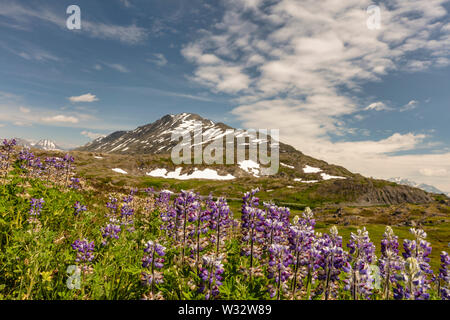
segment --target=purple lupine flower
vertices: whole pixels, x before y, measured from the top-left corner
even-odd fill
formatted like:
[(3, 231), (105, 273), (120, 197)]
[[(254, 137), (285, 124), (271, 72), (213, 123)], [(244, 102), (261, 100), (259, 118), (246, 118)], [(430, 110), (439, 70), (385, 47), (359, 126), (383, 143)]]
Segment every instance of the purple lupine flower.
[(74, 210), (74, 216), (76, 216), (80, 214), (82, 212), (87, 211), (87, 207), (84, 205), (83, 205), (78, 201), (77, 200), (73, 206)]
[(27, 167), (25, 166), (32, 167), (33, 160), (35, 157), (33, 153), (31, 153), (28, 147), (25, 147), (19, 152), (18, 159), (23, 162), (25, 163), (21, 165), (21, 168), (24, 169)]
[(75, 159), (73, 158), (75, 157), (68, 155), (70, 154), (66, 154), (63, 159), (63, 161), (69, 163), (73, 163)]
[(394, 233), (391, 227), (387, 226), (385, 232), (381, 241), (381, 256), (379, 260), (379, 264), (380, 274), (383, 280), (383, 284), (384, 298), (389, 299), (391, 285), (394, 286), (398, 285), (398, 281), (399, 273), (403, 268), (404, 263), (403, 259), (399, 255), (399, 248), (398, 237)]
[(228, 229), (232, 223), (231, 218), (232, 213), (229, 207), (225, 198), (221, 197), (216, 201), (208, 200), (208, 209), (210, 214), (209, 225), (209, 229), (213, 230), (214, 233), (211, 237), (211, 242), (216, 244), (216, 253), (218, 254), (220, 251), (220, 246), (223, 242), (227, 234)]
[(201, 282), (199, 286), (198, 291), (205, 294), (205, 299), (208, 300), (216, 298), (220, 292), (219, 288), (222, 284), (224, 269), (222, 262), (223, 258), (223, 255), (206, 255), (202, 257), (202, 266), (199, 270), (199, 275)]
[(293, 258), (288, 246), (275, 243), (268, 248), (269, 253), (268, 272), (268, 279), (274, 279), (277, 286), (269, 285), (269, 291), (271, 298), (277, 296), (277, 300), (279, 300), (281, 296), (281, 292), (287, 290), (288, 286), (287, 281), (291, 274), (291, 270), (289, 266), (293, 263)]
[(5, 179), (7, 176), (10, 164), (10, 154), (14, 152), (14, 148), (16, 145), (16, 140), (14, 139), (9, 140), (5, 139), (4, 140), (2, 145), (1, 146), (1, 150), (7, 155), (2, 155), (2, 157), (6, 163), (5, 166)]
[(365, 227), (362, 230), (358, 229), (356, 234), (351, 232), (350, 240), (347, 246), (349, 249), (348, 262), (351, 263), (343, 268), (346, 272), (350, 271), (350, 277), (345, 280), (346, 285), (344, 289), (351, 290), (352, 296), (355, 301), (361, 295), (367, 299), (369, 299), (372, 294), (374, 280), (371, 273), (370, 265), (375, 262), (376, 258), (375, 253), (375, 246), (370, 240), (368, 232)]
[(85, 239), (81, 240), (77, 239), (72, 245), (73, 250), (77, 251), (77, 256), (75, 260), (77, 262), (89, 262), (93, 260), (94, 256), (93, 252), (95, 247), (94, 241), (90, 242), (89, 242)]
[(134, 199), (133, 194), (134, 196), (135, 190), (131, 190), (130, 194), (127, 196), (122, 198), (122, 205), (120, 210), (120, 214), (121, 224), (124, 225), (128, 225), (127, 231), (132, 232), (134, 231), (134, 227), (132, 226), (134, 222), (133, 220), (134, 210), (132, 206), (132, 203)]
[(142, 272), (141, 276), (141, 280), (147, 285), (151, 285), (152, 294), (154, 294), (154, 289), (155, 285), (163, 283), (163, 273), (156, 269), (162, 269), (164, 265), (164, 260), (165, 252), (166, 248), (154, 241), (149, 240), (146, 244), (144, 250), (144, 256), (142, 259), (142, 267), (150, 270), (150, 272)]
[(440, 256), (441, 260), (441, 266), (440, 264), (438, 283), (439, 293), (441, 297), (442, 300), (450, 300), (450, 276), (449, 272), (450, 258), (447, 252), (446, 251), (442, 251)]
[(31, 216), (36, 216), (40, 215), (41, 209), (42, 211), (42, 206), (45, 202), (43, 198), (38, 199), (32, 198), (30, 201), (31, 207), (29, 212)]
[(106, 246), (108, 243), (108, 239), (119, 239), (119, 233), (121, 232), (121, 228), (120, 225), (110, 224), (112, 223), (108, 224), (104, 227), (101, 228), (102, 236), (103, 238), (102, 245)]
[(302, 218), (295, 216), (289, 230), (288, 239), (289, 245), (294, 257), (294, 271), (292, 287), (292, 294), (295, 299), (296, 290), (302, 287), (304, 278), (306, 278), (306, 289), (307, 293), (312, 280), (314, 270), (317, 269), (314, 267), (315, 259), (314, 245), (315, 241), (314, 226), (315, 222), (313, 218), (313, 214), (309, 207), (307, 207), (302, 214)]
[(110, 195), (109, 200), (106, 204), (107, 209), (108, 207), (109, 214), (106, 215), (109, 217), (115, 217), (115, 216), (117, 213), (118, 207), (117, 202), (118, 204), (118, 199)]
[(9, 140), (5, 139), (3, 140), (2, 149), (6, 152), (11, 152), (13, 149), (17, 144), (16, 140), (14, 139)]
[(425, 240), (428, 234), (421, 229), (410, 228), (410, 232), (414, 235), (414, 240), (405, 239), (403, 243), (404, 251), (403, 256), (407, 261), (405, 264), (405, 270), (408, 265), (410, 272), (415, 271), (415, 265), (417, 262), (418, 270), (416, 273), (412, 274), (405, 271), (403, 277), (407, 285), (404, 289), (397, 289), (396, 297), (400, 299), (404, 297), (407, 299), (426, 300), (430, 297), (428, 291), (430, 291), (432, 279), (429, 278), (434, 274), (429, 264), (430, 259), (428, 257), (431, 253), (431, 244)]
[[(197, 215), (197, 211), (200, 210), (200, 203), (198, 195), (192, 192), (182, 190), (178, 197), (175, 199), (174, 203), (176, 215), (175, 220), (175, 227), (177, 230), (180, 229), (180, 238), (177, 231), (176, 236), (176, 241), (181, 240), (182, 250), (182, 264), (184, 264), (185, 256), (186, 242), (188, 222), (189, 217)], [(180, 221), (181, 225), (177, 222)]]
[(316, 277), (323, 282), (323, 286), (320, 286), (317, 293), (324, 291), (325, 297), (327, 301), (331, 292), (336, 297), (337, 295), (338, 287), (337, 282), (341, 273), (344, 269), (344, 268), (349, 266), (346, 253), (342, 247), (342, 237), (338, 235), (338, 230), (334, 225), (330, 230), (330, 235), (326, 234), (319, 238), (317, 240), (315, 244), (315, 263), (319, 269)]
[(168, 210), (171, 194), (170, 192), (165, 191), (161, 191), (159, 194), (159, 195), (156, 200), (156, 206), (162, 211), (166, 211)]
[(209, 226), (211, 222), (212, 218), (212, 212), (209, 210), (194, 210), (190, 212), (188, 218), (188, 222), (193, 223), (187, 227), (188, 236), (187, 243), (190, 249), (190, 258), (195, 260), (195, 265), (198, 271), (200, 260), (200, 252), (204, 250), (207, 245), (209, 244), (208, 240), (213, 243), (212, 237), (205, 240), (201, 235), (208, 233), (210, 230)]
[(80, 179), (78, 178), (73, 177), (71, 178), (70, 179), (71, 183), (68, 187), (73, 189), (76, 190), (80, 188)]
[(259, 259), (262, 257), (262, 249), (258, 247), (259, 244), (263, 244), (265, 241), (264, 233), (265, 229), (265, 212), (258, 208), (259, 204), (259, 198), (255, 196), (259, 190), (258, 188), (244, 194), (242, 207), (241, 210), (241, 222), (242, 240), (241, 255), (250, 257), (249, 277), (251, 282), (254, 266), (254, 258)]
[(287, 241), (286, 237), (288, 233), (290, 225), (289, 221), (290, 211), (288, 208), (280, 207), (274, 205), (270, 203), (263, 203), (266, 211), (264, 224), (265, 226), (265, 236), (267, 240), (266, 246), (269, 246), (274, 243), (284, 243)]

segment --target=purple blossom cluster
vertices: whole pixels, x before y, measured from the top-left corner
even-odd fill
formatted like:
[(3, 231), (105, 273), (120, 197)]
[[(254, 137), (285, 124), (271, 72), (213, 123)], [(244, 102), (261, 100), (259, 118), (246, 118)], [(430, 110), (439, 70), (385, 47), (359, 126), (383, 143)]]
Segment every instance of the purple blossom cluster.
[(381, 241), (381, 254), (378, 265), (383, 283), (383, 293), (384, 299), (389, 299), (390, 292), (390, 288), (394, 287), (396, 291), (399, 284), (398, 279), (404, 265), (404, 261), (399, 254), (399, 248), (398, 237), (394, 233), (391, 227), (387, 226), (385, 232)]
[(45, 202), (43, 198), (38, 199), (34, 198), (33, 197), (30, 201), (30, 205), (31, 205), (29, 212), (30, 215), (33, 216), (39, 216), (42, 209), (42, 207)]
[(349, 270), (348, 254), (343, 250), (342, 243), (342, 237), (338, 235), (338, 231), (335, 226), (330, 229), (330, 234), (324, 234), (323, 236), (316, 240), (315, 247), (313, 253), (315, 260), (315, 269), (317, 269), (317, 279), (322, 282), (317, 291), (316, 289), (316, 295), (324, 291), (324, 299), (328, 300), (331, 295), (335, 297), (337, 296), (339, 288), (338, 282), (341, 274), (345, 269)]
[(219, 287), (223, 284), (222, 282), (223, 278), (222, 275), (224, 272), (224, 267), (222, 261), (223, 255), (204, 255), (202, 258), (202, 265), (199, 271), (199, 275), (201, 282), (198, 289), (199, 292), (205, 294), (205, 299), (208, 300), (218, 297), (220, 292)]
[(394, 290), (395, 299), (403, 299), (401, 298), (420, 300), (427, 300), (430, 296), (428, 291), (430, 290), (433, 279), (433, 272), (429, 264), (430, 259), (429, 258), (432, 249), (430, 243), (426, 241), (427, 234), (423, 230), (413, 228), (409, 230), (414, 237), (414, 240), (405, 239), (403, 243), (404, 250), (403, 255), (405, 261), (403, 273), (398, 278), (404, 282), (404, 287), (400, 282)]
[(152, 296), (154, 293), (155, 285), (161, 284), (164, 280), (162, 272), (157, 270), (163, 269), (164, 263), (164, 259), (166, 248), (154, 241), (149, 240), (146, 244), (144, 250), (144, 256), (142, 259), (142, 267), (147, 269), (149, 271), (142, 272), (141, 279), (144, 284), (151, 286)]
[(312, 280), (313, 273), (315, 269), (315, 252), (314, 248), (315, 244), (315, 238), (314, 229), (315, 221), (313, 218), (313, 214), (310, 208), (306, 208), (302, 214), (302, 218), (295, 216), (289, 230), (288, 237), (289, 245), (293, 255), (293, 263), (294, 271), (292, 283), (292, 294), (294, 298), (297, 290), (302, 288), (304, 279), (306, 278), (306, 287), (308, 288)]
[(368, 232), (364, 227), (362, 230), (358, 228), (357, 233), (351, 233), (350, 240), (347, 246), (349, 248), (348, 263), (344, 269), (350, 276), (345, 281), (345, 289), (351, 290), (351, 295), (355, 301), (361, 297), (368, 299), (370, 298), (373, 292), (374, 281), (370, 267), (373, 262), (374, 264), (376, 260), (375, 251), (375, 245), (370, 240)]
[(94, 241), (90, 242), (89, 242), (85, 239), (79, 240), (81, 239), (77, 239), (72, 245), (72, 248), (77, 252), (77, 256), (75, 260), (77, 262), (89, 262), (93, 260), (94, 256), (93, 252), (95, 247)]
[(11, 140), (4, 139), (1, 145), (0, 144), (0, 148), (1, 154), (0, 152), (1, 158), (1, 168), (5, 168), (5, 177), (7, 176), (10, 164), (10, 160), (11, 156), (14, 152), (14, 147), (15, 147), (17, 143), (15, 139), (11, 139)]
[(78, 216), (81, 213), (87, 211), (87, 207), (84, 205), (83, 205), (78, 201), (77, 200), (73, 206), (74, 212), (74, 216)]
[(106, 246), (108, 243), (108, 239), (119, 239), (119, 233), (121, 232), (121, 228), (120, 225), (117, 225), (109, 223), (106, 226), (101, 228), (102, 237), (103, 237), (102, 245)]
[(438, 290), (442, 300), (450, 300), (450, 277), (449, 272), (450, 258), (447, 252), (446, 251), (442, 251), (440, 257), (441, 259), (441, 263), (439, 271), (438, 286), (439, 290)]
[(268, 279), (274, 279), (277, 286), (269, 285), (269, 292), (272, 298), (276, 295), (278, 300), (280, 299), (281, 291), (288, 291), (288, 286), (287, 282), (291, 274), (291, 270), (290, 266), (293, 261), (293, 257), (289, 248), (289, 246), (275, 243), (270, 245), (268, 249), (269, 254), (268, 271)]

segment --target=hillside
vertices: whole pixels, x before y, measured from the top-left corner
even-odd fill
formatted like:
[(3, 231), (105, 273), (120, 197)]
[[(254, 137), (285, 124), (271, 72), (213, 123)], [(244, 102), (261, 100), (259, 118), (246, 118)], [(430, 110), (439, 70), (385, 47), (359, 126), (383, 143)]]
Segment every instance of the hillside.
[[(224, 136), (225, 130), (232, 128), (222, 123), (217, 123), (194, 114), (184, 113), (175, 115), (167, 115), (154, 122), (131, 131), (119, 131), (95, 140), (76, 150), (83, 153), (83, 165), (79, 169), (81, 173), (92, 178), (96, 177), (110, 186), (119, 185), (126, 185), (127, 181), (138, 180), (142, 183), (150, 185), (154, 183), (170, 187), (194, 187), (203, 194), (207, 194), (211, 191), (231, 197), (238, 197), (242, 190), (251, 186), (259, 186), (265, 193), (281, 198), (290, 203), (349, 203), (362, 205), (412, 203), (428, 203), (432, 201), (430, 194), (414, 187), (402, 185), (387, 181), (370, 179), (354, 173), (340, 166), (333, 165), (321, 160), (310, 157), (286, 144), (280, 143), (280, 168), (276, 175), (265, 177), (260, 175), (261, 168), (258, 164), (246, 161), (230, 165), (193, 165), (174, 165), (170, 158), (170, 151), (179, 141), (171, 141), (171, 132), (188, 132), (194, 129), (194, 121), (201, 122), (203, 127), (203, 148), (207, 147), (215, 138)], [(235, 129), (235, 139), (244, 131)]]

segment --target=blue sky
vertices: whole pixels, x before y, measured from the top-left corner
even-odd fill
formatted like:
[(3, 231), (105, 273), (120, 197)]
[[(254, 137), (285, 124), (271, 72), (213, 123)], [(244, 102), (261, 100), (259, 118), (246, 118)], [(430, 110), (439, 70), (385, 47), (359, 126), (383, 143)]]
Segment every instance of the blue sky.
[[(168, 113), (192, 112), (236, 127), (279, 128), (281, 139), (307, 154), (370, 176), (385, 178), (400, 176), (436, 186), (450, 193), (450, 56), (449, 0), (336, 1), (332, 0), (218, 0), (214, 1), (186, 0), (37, 1), (0, 1), (0, 136), (33, 139), (49, 138), (66, 147), (82, 146), (96, 136), (149, 123)], [(81, 30), (68, 30), (66, 8), (74, 3), (81, 8)], [(365, 11), (372, 3), (380, 6), (380, 29), (372, 30), (365, 24), (370, 15)]]

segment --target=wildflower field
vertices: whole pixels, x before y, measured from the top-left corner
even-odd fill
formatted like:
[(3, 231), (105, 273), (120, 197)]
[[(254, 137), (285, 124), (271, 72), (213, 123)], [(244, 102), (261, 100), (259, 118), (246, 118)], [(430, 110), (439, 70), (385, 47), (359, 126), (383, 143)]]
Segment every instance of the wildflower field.
[(440, 261), (433, 261), (438, 270), (432, 270), (430, 257), (432, 250), (425, 231), (419, 228), (411, 228), (409, 238), (400, 241), (391, 227), (386, 226), (379, 243), (372, 242), (369, 233), (363, 226), (351, 234), (345, 244), (337, 226), (317, 231), (314, 211), (307, 208), (302, 213), (294, 214), (287, 208), (259, 200), (257, 188), (242, 195), (242, 202), (237, 210), (230, 208), (226, 199), (200, 196), (193, 191), (172, 192), (151, 189), (130, 189), (127, 194), (102, 192), (89, 186), (89, 182), (77, 177), (74, 170), (76, 160), (70, 155), (40, 159), (27, 149), (17, 147), (14, 140), (4, 140), (1, 147), (0, 224), (0, 299), (201, 299), (322, 300), (409, 299), (449, 299), (450, 279), (448, 274), (449, 256), (444, 251), (439, 254)]

